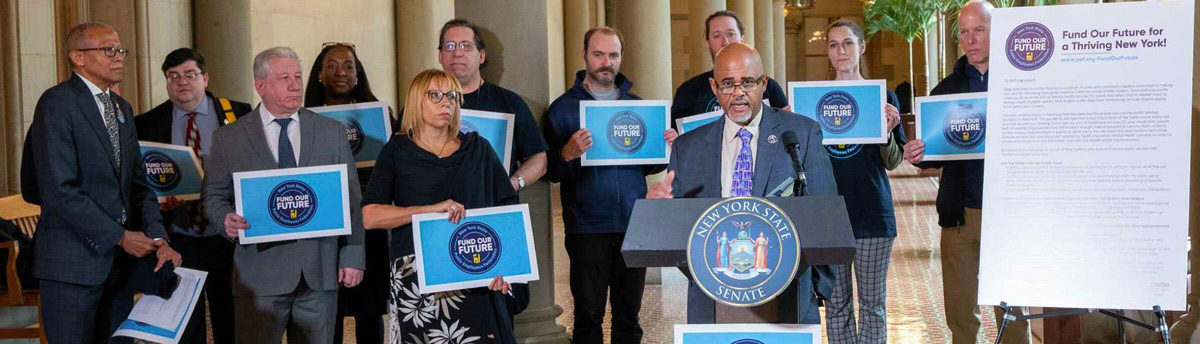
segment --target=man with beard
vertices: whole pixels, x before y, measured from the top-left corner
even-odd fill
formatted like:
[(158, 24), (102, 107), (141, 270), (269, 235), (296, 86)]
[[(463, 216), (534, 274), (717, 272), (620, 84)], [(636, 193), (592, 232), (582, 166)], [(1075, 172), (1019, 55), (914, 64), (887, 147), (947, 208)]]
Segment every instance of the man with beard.
[[(212, 133), (219, 127), (231, 123), (252, 110), (251, 105), (218, 97), (206, 91), (209, 79), (204, 58), (199, 52), (189, 48), (180, 48), (168, 54), (161, 67), (166, 81), (166, 88), (169, 99), (148, 112), (138, 116), (135, 120), (139, 138), (147, 141), (191, 147), (202, 162), (212, 145)], [(215, 344), (233, 343), (233, 305), (230, 276), (232, 272), (234, 244), (221, 236), (220, 230), (203, 221), (199, 201), (182, 202), (171, 196), (159, 205), (172, 242), (184, 259), (184, 267), (209, 272), (203, 291), (180, 343), (206, 343), (205, 300), (212, 311), (213, 337)]]
[(443, 70), (455, 76), (463, 87), (463, 100), (462, 109), (515, 114), (515, 119), (510, 166), (510, 181), (515, 191), (519, 191), (541, 178), (546, 173), (546, 156), (547, 144), (539, 131), (530, 109), (523, 99), (516, 93), (484, 80), (480, 73), (480, 68), (486, 65), (486, 46), (478, 26), (463, 19), (454, 19), (444, 24), (441, 33), (438, 58)]
[[(651, 186), (646, 198), (721, 198), (747, 196), (765, 197), (795, 175), (791, 159), (780, 138), (786, 130), (794, 132), (798, 137), (800, 159), (806, 170), (808, 195), (837, 196), (837, 188), (828, 154), (823, 146), (821, 128), (815, 121), (788, 111), (764, 106), (761, 102), (767, 83), (758, 52), (745, 43), (734, 43), (723, 48), (715, 55), (713, 77), (709, 79), (710, 90), (716, 95), (724, 115), (722, 119), (683, 134), (672, 151), (667, 179)], [(796, 308), (780, 306), (779, 320), (792, 323), (821, 324), (816, 294), (827, 296), (832, 293), (832, 273), (828, 266), (812, 266), (801, 271), (788, 289), (797, 291)], [(688, 323), (713, 323), (716, 305), (697, 285), (689, 283)], [(746, 160), (750, 162), (748, 170), (744, 168)]]
[[(570, 261), (570, 284), (574, 302), (574, 343), (601, 343), (606, 296), (611, 290), (612, 320), (611, 343), (639, 343), (643, 333), (638, 321), (645, 280), (646, 268), (627, 268), (620, 251), (635, 200), (646, 194), (645, 176), (662, 171), (664, 165), (627, 166), (581, 166), (579, 158), (593, 145), (592, 134), (579, 123), (579, 102), (594, 100), (637, 100), (641, 98), (629, 92), (633, 84), (619, 73), (623, 52), (624, 41), (620, 31), (606, 27), (598, 27), (587, 31), (584, 38), (584, 55), (586, 70), (578, 71), (575, 85), (550, 105), (545, 136), (550, 146), (547, 179), (561, 183), (561, 200), (566, 237), (565, 244)], [(674, 130), (668, 128), (663, 134), (669, 145), (677, 135)]]
[[(711, 70), (700, 74), (684, 82), (677, 88), (671, 109), (672, 125), (677, 119), (722, 109), (717, 98), (709, 86), (709, 80), (715, 73)], [(722, 10), (713, 13), (705, 20), (705, 39), (711, 55), (715, 59), (715, 54), (728, 44), (744, 42), (744, 26), (735, 12), (726, 10)], [(768, 77), (765, 96), (773, 108), (784, 108), (788, 106), (788, 102), (785, 91), (775, 80)]]

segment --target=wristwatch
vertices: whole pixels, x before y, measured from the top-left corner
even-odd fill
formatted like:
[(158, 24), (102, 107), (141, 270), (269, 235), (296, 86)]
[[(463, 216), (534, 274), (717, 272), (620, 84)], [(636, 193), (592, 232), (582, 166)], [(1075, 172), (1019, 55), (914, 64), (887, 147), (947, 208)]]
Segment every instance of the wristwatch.
[(518, 191), (524, 188), (525, 186), (525, 181), (523, 178), (523, 176), (518, 176), (517, 181), (518, 187)]

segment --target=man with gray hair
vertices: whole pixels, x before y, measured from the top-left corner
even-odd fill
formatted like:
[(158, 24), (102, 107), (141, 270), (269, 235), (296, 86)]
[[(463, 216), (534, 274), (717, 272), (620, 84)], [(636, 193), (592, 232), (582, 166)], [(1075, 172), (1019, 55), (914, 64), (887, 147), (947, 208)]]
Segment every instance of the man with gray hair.
[[(237, 245), (234, 254), (233, 291), (235, 302), (235, 330), (238, 343), (280, 343), (286, 328), (289, 342), (314, 343), (333, 342), (338, 284), (351, 288), (361, 281), (364, 267), (363, 232), (360, 202), (360, 186), (356, 173), (347, 173), (352, 231), (350, 235), (242, 245)], [(202, 197), (208, 222), (236, 241), (239, 231), (253, 231), (255, 225), (235, 212), (232, 174), (238, 172), (339, 164), (345, 164), (348, 171), (355, 171), (355, 159), (340, 123), (302, 108), (303, 82), (299, 59), (291, 48), (273, 47), (257, 54), (254, 60), (254, 87), (262, 99), (260, 105), (241, 119), (216, 130), (205, 168), (206, 172)]]
[(179, 267), (182, 258), (167, 243), (155, 194), (148, 189), (130, 104), (111, 89), (123, 79), (123, 62), (127, 53), (115, 31), (107, 25), (93, 22), (78, 25), (68, 32), (65, 46), (73, 72), (70, 78), (43, 93), (36, 106), (24, 149), (21, 177), (24, 200), (41, 205), (41, 217), (35, 236), (34, 270), (40, 284), (43, 327), (48, 343), (130, 342), (129, 337), (110, 338), (113, 332), (129, 315), (133, 304), (129, 280), (135, 257), (157, 258), (156, 272), (168, 261)]

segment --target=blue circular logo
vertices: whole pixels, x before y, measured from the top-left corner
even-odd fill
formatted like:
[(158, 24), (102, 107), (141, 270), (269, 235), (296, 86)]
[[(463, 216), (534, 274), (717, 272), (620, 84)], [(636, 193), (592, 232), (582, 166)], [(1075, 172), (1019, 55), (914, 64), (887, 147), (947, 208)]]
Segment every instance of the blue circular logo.
[(289, 228), (295, 228), (305, 225), (314, 217), (318, 205), (314, 189), (304, 182), (293, 180), (287, 180), (275, 186), (269, 195), (268, 202), (269, 213), (271, 217), (278, 225)]
[(181, 178), (178, 164), (168, 156), (160, 152), (154, 151), (147, 151), (142, 156), (149, 186), (157, 191), (168, 191), (175, 188), (180, 183)]
[(1009, 62), (1015, 67), (1024, 71), (1033, 71), (1045, 65), (1054, 54), (1054, 40), (1053, 35), (1047, 27), (1041, 24), (1033, 22), (1028, 22), (1017, 26), (1008, 36), (1006, 40), (1006, 55)]
[(708, 103), (705, 107), (705, 112), (710, 112), (719, 110), (723, 110), (721, 107), (721, 105), (716, 97), (713, 97)]
[(468, 121), (460, 121), (460, 132), (463, 133), (478, 132), (478, 128), (475, 125)]
[(762, 198), (744, 197), (735, 197), (722, 200), (712, 206), (702, 214), (693, 227), (688, 243), (687, 258), (690, 271), (696, 283), (704, 293), (717, 302), (736, 307), (752, 307), (768, 302), (788, 287), (798, 270), (800, 253), (799, 239), (792, 221), (778, 206)]
[(645, 144), (647, 131), (645, 122), (638, 116), (634, 113), (629, 111), (622, 111), (615, 114), (609, 121), (607, 125), (608, 133), (608, 140), (612, 148), (617, 152), (628, 155), (637, 152)]
[(849, 94), (843, 91), (831, 91), (820, 98), (816, 106), (816, 113), (819, 115), (820, 123), (823, 129), (829, 133), (838, 134), (844, 133), (853, 128), (857, 121), (859, 116), (859, 106), (853, 97)]
[(831, 158), (838, 159), (846, 159), (852, 157), (861, 151), (863, 145), (857, 144), (838, 144), (834, 145), (826, 145), (824, 146)]
[(498, 261), (502, 250), (500, 238), (492, 228), (484, 223), (472, 221), (460, 224), (454, 231), (450, 238), (449, 248), (453, 264), (462, 271), (469, 274), (482, 274), (494, 267)]
[(365, 140), (364, 131), (360, 124), (354, 119), (348, 116), (338, 116), (333, 118), (342, 124), (353, 154), (357, 155), (363, 147)]
[(763, 342), (753, 339), (740, 339), (730, 343), (733, 344), (764, 344)]
[(943, 130), (944, 136), (950, 144), (961, 149), (969, 149), (977, 147), (984, 141), (985, 135), (986, 122), (985, 109), (977, 108), (975, 105), (967, 103), (960, 103), (953, 107), (943, 120)]

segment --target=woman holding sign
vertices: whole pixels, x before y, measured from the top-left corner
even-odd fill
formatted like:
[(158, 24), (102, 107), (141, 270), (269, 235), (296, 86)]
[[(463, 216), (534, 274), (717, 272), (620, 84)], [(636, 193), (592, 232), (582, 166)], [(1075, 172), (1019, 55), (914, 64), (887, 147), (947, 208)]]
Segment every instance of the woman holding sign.
[(379, 156), (363, 202), (363, 222), (367, 229), (392, 229), (390, 249), (392, 296), (388, 306), (392, 336), (396, 342), (427, 342), (437, 338), (458, 342), (474, 337), (491, 338), (500, 343), (515, 343), (513, 316), (528, 306), (528, 289), (522, 284), (511, 285), (497, 275), (488, 287), (424, 295), (418, 287), (413, 242), (412, 216), (424, 213), (449, 213), (449, 220), (456, 223), (465, 217), (466, 209), (516, 204), (517, 195), (509, 182), (508, 175), (488, 142), (475, 133), (460, 133), (461, 86), (455, 77), (443, 71), (430, 69), (418, 74), (409, 87), (404, 108), (411, 113), (402, 120), (400, 132), (385, 145)]
[[(339, 288), (335, 343), (343, 343), (343, 318), (349, 316), (355, 317), (356, 343), (384, 343), (383, 315), (386, 311), (387, 292), (389, 293), (387, 232), (371, 231), (366, 233), (365, 248), (367, 268), (362, 282), (354, 288)], [(379, 101), (370, 88), (367, 76), (352, 43), (326, 43), (315, 59), (305, 91), (305, 108)], [(370, 179), (372, 167), (359, 167), (358, 171), (359, 181), (364, 183)], [(366, 194), (365, 183), (362, 192)]]
[[(834, 289), (827, 306), (826, 321), (830, 344), (887, 343), (886, 302), (886, 279), (896, 227), (887, 171), (895, 168), (901, 161), (905, 138), (899, 126), (898, 98), (893, 92), (887, 91), (888, 102), (884, 111), (890, 133), (888, 143), (881, 145), (826, 145), (840, 194), (844, 197), (855, 237), (856, 255), (852, 265), (833, 265), (836, 280)], [(838, 20), (827, 28), (827, 50), (834, 80), (864, 80), (862, 63), (866, 45), (862, 30), (856, 23), (846, 20)], [(857, 285), (860, 315), (857, 328), (854, 313), (851, 279), (852, 267)]]

